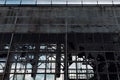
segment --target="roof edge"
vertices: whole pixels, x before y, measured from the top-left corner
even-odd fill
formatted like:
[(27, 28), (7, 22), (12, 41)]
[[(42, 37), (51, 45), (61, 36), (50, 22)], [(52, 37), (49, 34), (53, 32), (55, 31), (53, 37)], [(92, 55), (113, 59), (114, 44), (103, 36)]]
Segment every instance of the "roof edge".
[(78, 7), (80, 6), (85, 7), (83, 6), (88, 7), (86, 6), (91, 7), (89, 6), (94, 7), (98, 7), (96, 6), (100, 7), (101, 6), (106, 7), (104, 6), (108, 7), (106, 6), (111, 7), (113, 6), (120, 7), (120, 4), (0, 4), (0, 7), (38, 7), (42, 6), (53, 7), (60, 7), (58, 6), (63, 7), (61, 6), (65, 7), (69, 6), (67, 7), (72, 7), (77, 6), (75, 7), (79, 6)]

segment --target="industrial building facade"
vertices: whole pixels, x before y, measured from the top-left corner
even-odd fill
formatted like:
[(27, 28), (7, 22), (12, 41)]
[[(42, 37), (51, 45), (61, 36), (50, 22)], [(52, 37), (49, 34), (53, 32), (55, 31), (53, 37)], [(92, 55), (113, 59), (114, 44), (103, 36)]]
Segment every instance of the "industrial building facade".
[(0, 10), (0, 80), (120, 80), (120, 23), (120, 7), (117, 5), (76, 5), (40, 5), (36, 6), (30, 5), (1, 5)]

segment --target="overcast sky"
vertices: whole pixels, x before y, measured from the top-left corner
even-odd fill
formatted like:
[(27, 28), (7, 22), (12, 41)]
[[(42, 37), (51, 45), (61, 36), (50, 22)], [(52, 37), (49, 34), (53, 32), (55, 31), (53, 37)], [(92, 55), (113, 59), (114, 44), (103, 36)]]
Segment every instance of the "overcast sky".
[[(52, 4), (66, 4), (67, 1), (68, 3), (69, 4), (82, 4), (80, 3), (87, 4), (120, 4), (120, 0), (52, 0)], [(7, 0), (6, 3), (7, 4), (20, 4), (21, 0)], [(51, 4), (51, 0), (37, 0), (37, 4)], [(22, 4), (35, 4), (36, 2), (36, 0), (22, 0)], [(0, 0), (0, 4), (4, 4), (5, 2), (5, 0)]]

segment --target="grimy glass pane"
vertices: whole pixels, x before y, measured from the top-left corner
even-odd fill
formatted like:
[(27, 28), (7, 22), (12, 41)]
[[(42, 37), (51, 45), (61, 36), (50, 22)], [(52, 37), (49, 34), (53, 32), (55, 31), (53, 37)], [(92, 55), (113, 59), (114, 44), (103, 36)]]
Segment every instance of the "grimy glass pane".
[(0, 0), (0, 4), (120, 4), (120, 1), (118, 0)]
[(20, 4), (35, 4), (36, 2), (36, 0), (22, 0), (22, 3)]
[(37, 4), (51, 4), (51, 0), (37, 0)]
[(0, 0), (0, 4), (5, 4), (5, 0)]
[(6, 4), (20, 4), (21, 0), (6, 0)]

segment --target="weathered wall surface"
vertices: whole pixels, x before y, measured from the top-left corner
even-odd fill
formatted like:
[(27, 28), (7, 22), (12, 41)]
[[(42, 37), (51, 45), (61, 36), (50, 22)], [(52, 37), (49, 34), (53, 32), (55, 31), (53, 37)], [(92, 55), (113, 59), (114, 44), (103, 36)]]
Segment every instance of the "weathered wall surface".
[(0, 33), (8, 33), (12, 32), (23, 33), (65, 33), (67, 28), (67, 32), (72, 33), (70, 32), (87, 33), (92, 32), (92, 33), (96, 32), (101, 33), (111, 32), (115, 33), (119, 33), (120, 31), (120, 26), (119, 28), (120, 22), (120, 7), (110, 6), (103, 7), (99, 6), (84, 7), (80, 6), (74, 7), (66, 7), (64, 6), (58, 7), (52, 6), (54, 7), (0, 7)]

